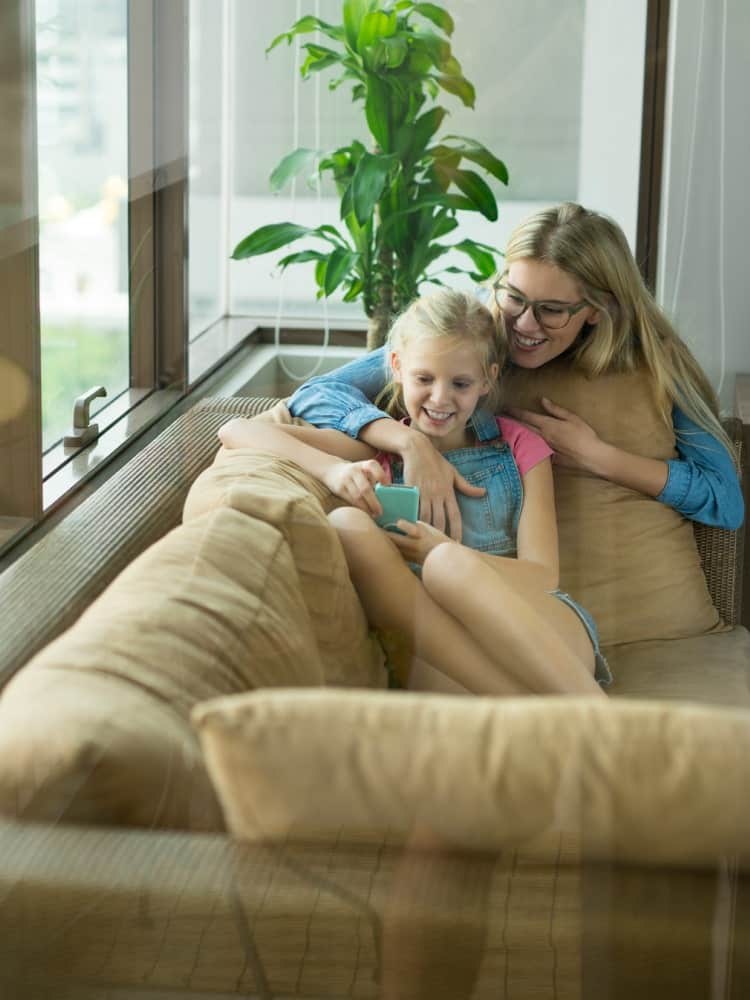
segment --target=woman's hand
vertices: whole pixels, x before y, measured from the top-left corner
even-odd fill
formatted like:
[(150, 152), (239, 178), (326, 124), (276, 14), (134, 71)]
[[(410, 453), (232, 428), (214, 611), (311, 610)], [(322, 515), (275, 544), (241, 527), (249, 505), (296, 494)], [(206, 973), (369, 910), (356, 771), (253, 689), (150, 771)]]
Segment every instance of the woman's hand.
[(483, 487), (473, 486), (437, 451), (428, 438), (416, 431), (411, 431), (408, 445), (401, 449), (404, 483), (417, 486), (420, 491), (420, 520), (435, 527), (441, 535), (445, 529), (453, 540), (460, 541), (462, 532), (461, 517), (455, 494), (456, 489), (471, 497), (482, 497), (486, 491)]
[(325, 471), (321, 479), (330, 491), (351, 505), (360, 509), (373, 516), (382, 514), (382, 507), (374, 491), (374, 485), (379, 482), (385, 482), (387, 478), (385, 471), (378, 461), (370, 459), (365, 461), (352, 462), (344, 461), (331, 464)]
[(588, 423), (574, 413), (556, 404), (547, 398), (542, 396), (542, 404), (547, 413), (540, 414), (525, 409), (511, 408), (509, 412), (516, 418), (538, 432), (554, 452), (553, 462), (557, 465), (581, 469), (597, 475), (605, 475), (602, 459), (607, 446)]
[(405, 560), (421, 565), (429, 552), (438, 545), (453, 541), (448, 536), (431, 525), (422, 521), (414, 523), (399, 518), (396, 525), (404, 534), (389, 532), (389, 536), (399, 549)]

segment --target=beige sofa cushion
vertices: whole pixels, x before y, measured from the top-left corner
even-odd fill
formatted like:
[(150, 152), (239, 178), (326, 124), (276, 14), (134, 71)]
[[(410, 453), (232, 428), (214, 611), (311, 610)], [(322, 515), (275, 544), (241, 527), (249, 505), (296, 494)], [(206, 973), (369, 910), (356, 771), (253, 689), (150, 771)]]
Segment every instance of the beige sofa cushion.
[(137, 558), (63, 635), (37, 655), (8, 685), (0, 699), (0, 813), (49, 820), (59, 819), (215, 829), (220, 817), (187, 716), (196, 701), (266, 685), (315, 685), (323, 682), (322, 670), (288, 546), (276, 528), (224, 507), (178, 527)]
[(584, 858), (678, 865), (712, 863), (720, 853), (744, 855), (750, 842), (750, 800), (747, 795), (747, 762), (750, 757), (750, 712), (689, 705), (557, 697), (499, 699), (419, 694), (313, 691), (265, 691), (199, 705), (192, 714), (230, 831), (240, 838), (257, 841), (309, 836), (323, 832), (346, 840), (368, 830), (405, 837), (425, 829), (444, 842), (479, 850), (498, 850), (531, 843), (554, 843), (553, 831), (580, 834)]
[[(724, 628), (710, 598), (700, 562), (691, 523), (672, 509), (640, 493), (576, 470), (555, 466), (554, 473), (560, 544), (561, 586), (585, 606), (596, 619), (603, 645), (694, 636)], [(554, 363), (533, 371), (516, 371), (504, 381), (506, 403), (541, 411), (540, 398), (545, 396), (582, 417), (609, 443), (648, 457), (663, 459), (676, 457), (674, 431), (662, 421), (655, 405), (650, 378), (644, 373), (603, 375), (591, 380)]]
[(741, 625), (727, 631), (680, 639), (648, 641), (626, 644), (604, 650), (614, 675), (614, 682), (607, 690), (608, 695), (615, 697), (648, 698), (663, 700), (688, 700), (710, 705), (750, 709), (750, 632)]
[(245, 449), (221, 449), (213, 465), (198, 477), (187, 497), (184, 512), (186, 522), (208, 510), (230, 508), (273, 526), (285, 537), (296, 568), (300, 589), (311, 623), (326, 685), (383, 688), (387, 681), (381, 648), (368, 629), (367, 621), (349, 576), (343, 549), (325, 513), (341, 503), (325, 487), (295, 464), (271, 454)]

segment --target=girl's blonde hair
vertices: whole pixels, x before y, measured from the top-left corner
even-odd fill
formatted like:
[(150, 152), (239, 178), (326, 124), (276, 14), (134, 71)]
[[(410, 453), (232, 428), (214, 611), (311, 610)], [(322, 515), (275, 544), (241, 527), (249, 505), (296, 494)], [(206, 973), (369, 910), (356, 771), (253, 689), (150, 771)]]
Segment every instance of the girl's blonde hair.
[[(391, 351), (402, 352), (419, 338), (459, 338), (471, 342), (476, 348), (482, 371), (490, 386), (483, 405), (493, 412), (498, 408), (500, 400), (499, 385), (491, 370), (493, 363), (501, 370), (507, 358), (507, 344), (504, 332), (499, 330), (491, 311), (473, 294), (449, 288), (442, 288), (414, 300), (397, 318), (391, 328), (386, 343), (386, 358)], [(392, 416), (406, 416), (400, 382), (396, 382), (391, 371), (389, 380), (376, 401), (376, 405), (381, 406)]]
[(584, 299), (600, 311), (597, 324), (586, 325), (570, 350), (570, 365), (590, 376), (608, 372), (629, 372), (645, 367), (653, 377), (657, 402), (666, 423), (672, 424), (671, 408), (674, 403), (697, 425), (720, 440), (732, 451), (731, 444), (720, 423), (717, 397), (705, 374), (656, 302), (646, 286), (621, 228), (611, 218), (573, 203), (565, 203), (537, 213), (520, 224), (511, 235), (505, 254), (505, 271), (514, 261), (530, 258), (557, 266), (579, 282)]

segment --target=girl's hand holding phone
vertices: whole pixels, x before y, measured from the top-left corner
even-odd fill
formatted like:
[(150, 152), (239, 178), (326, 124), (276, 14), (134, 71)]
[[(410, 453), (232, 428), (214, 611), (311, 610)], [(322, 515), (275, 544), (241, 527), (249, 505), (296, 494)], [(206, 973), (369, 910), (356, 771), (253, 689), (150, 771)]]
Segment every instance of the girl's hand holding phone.
[(438, 545), (448, 542), (456, 544), (450, 537), (424, 521), (411, 522), (401, 519), (396, 522), (401, 534), (391, 533), (389, 536), (400, 551), (406, 561), (421, 565), (430, 551)]
[(386, 474), (379, 462), (374, 459), (355, 462), (341, 461), (331, 465), (323, 477), (324, 484), (336, 495), (349, 504), (360, 509), (373, 516), (382, 514), (382, 507), (374, 491), (375, 484), (386, 480)]

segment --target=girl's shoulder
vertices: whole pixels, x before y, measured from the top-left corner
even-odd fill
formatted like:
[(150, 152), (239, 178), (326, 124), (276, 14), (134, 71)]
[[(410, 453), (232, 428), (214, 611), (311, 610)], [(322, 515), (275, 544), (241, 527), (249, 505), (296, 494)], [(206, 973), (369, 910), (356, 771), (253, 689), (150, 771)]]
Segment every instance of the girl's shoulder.
[(536, 465), (553, 454), (552, 450), (539, 434), (513, 418), (497, 415), (496, 420), (503, 439), (508, 443), (521, 475), (523, 475)]

